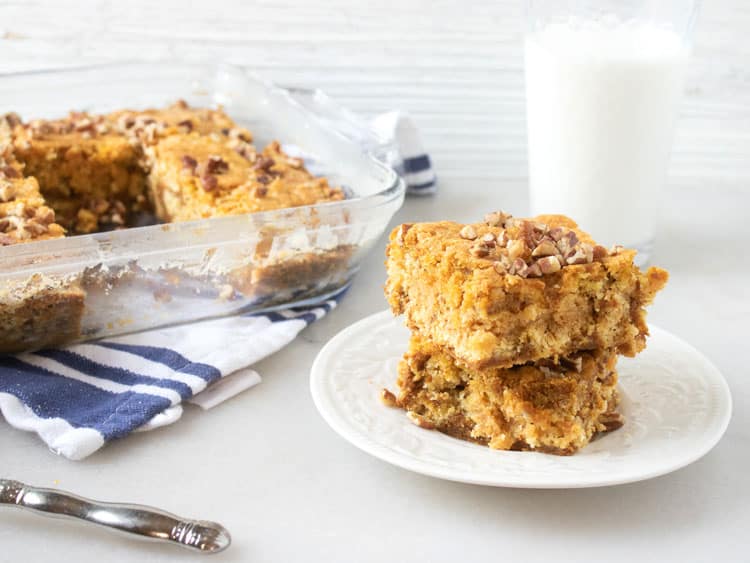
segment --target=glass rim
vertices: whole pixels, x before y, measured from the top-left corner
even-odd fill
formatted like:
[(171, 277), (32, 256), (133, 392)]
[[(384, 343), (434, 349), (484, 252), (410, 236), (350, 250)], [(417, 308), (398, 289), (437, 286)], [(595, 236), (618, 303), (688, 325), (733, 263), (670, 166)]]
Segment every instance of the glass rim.
[[(701, 0), (681, 0), (680, 3), (684, 5), (686, 16), (682, 17), (683, 21), (679, 29), (675, 29), (683, 39), (689, 42), (694, 31), (698, 14), (701, 4)], [(525, 34), (532, 33), (540, 29), (534, 25), (536, 20), (534, 19), (535, 10), (540, 10), (539, 5), (550, 0), (524, 0), (524, 10)], [(553, 4), (557, 7), (567, 4), (571, 4), (570, 9), (570, 14), (575, 14), (576, 10), (581, 10), (583, 2), (579, 0), (569, 0), (562, 2), (559, 0), (555, 0)], [(630, 0), (630, 4), (635, 3), (644, 3), (649, 2), (660, 3), (660, 0)], [(604, 0), (585, 0), (589, 4), (593, 4), (597, 2), (604, 4)], [(618, 3), (617, 8), (622, 8), (622, 3)], [(673, 3), (677, 4), (676, 0)]]

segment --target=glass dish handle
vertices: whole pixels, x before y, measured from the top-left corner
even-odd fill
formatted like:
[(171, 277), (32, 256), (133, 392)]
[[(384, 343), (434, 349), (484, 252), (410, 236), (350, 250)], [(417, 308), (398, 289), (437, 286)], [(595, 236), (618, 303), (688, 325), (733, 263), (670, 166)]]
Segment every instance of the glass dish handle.
[(365, 119), (340, 105), (321, 90), (284, 85), (280, 86), (299, 104), (307, 109), (328, 128), (335, 131), (361, 147), (364, 151), (378, 159), (392, 166), (396, 166), (400, 160), (394, 139), (385, 138), (376, 132)]

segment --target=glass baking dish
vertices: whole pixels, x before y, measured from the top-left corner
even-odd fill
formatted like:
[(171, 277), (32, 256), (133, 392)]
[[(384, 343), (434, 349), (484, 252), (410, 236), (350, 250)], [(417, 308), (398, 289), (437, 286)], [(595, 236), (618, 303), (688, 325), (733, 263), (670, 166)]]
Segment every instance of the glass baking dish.
[[(240, 125), (252, 131), (258, 148), (277, 138), (289, 151), (303, 156), (311, 173), (327, 176), (331, 184), (343, 187), (348, 196), (344, 201), (190, 222), (163, 224), (0, 247), (0, 353), (18, 352), (230, 314), (257, 312), (310, 303), (333, 294), (351, 282), (363, 258), (403, 202), (405, 186), (397, 174), (373, 155), (390, 151), (366, 132), (354, 131), (352, 116), (318, 91), (288, 90), (268, 84), (243, 67), (182, 64), (124, 64), (0, 76), (0, 113), (15, 111), (25, 119), (61, 117), (71, 110), (106, 112), (123, 108), (161, 107), (183, 98), (193, 107), (221, 106)], [(368, 138), (368, 150), (362, 148), (361, 138)]]

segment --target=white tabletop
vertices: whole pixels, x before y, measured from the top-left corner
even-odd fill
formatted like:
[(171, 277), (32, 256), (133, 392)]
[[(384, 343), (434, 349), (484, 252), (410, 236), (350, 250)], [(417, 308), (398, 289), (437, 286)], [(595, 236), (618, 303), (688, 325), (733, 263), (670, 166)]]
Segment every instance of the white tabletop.
[[(750, 21), (741, 1), (726, 1), (710, 8), (698, 58), (708, 87), (688, 94), (653, 262), (671, 271), (670, 283), (651, 309), (649, 320), (687, 340), (713, 360), (728, 380), (734, 398), (734, 416), (725, 437), (707, 457), (673, 474), (642, 483), (600, 489), (547, 491), (496, 489), (445, 482), (392, 467), (350, 446), (330, 430), (316, 412), (308, 390), (309, 367), (324, 342), (350, 323), (387, 306), (382, 295), (384, 240), (370, 255), (345, 300), (330, 316), (305, 331), (292, 345), (256, 366), (264, 379), (260, 385), (208, 412), (189, 406), (178, 424), (115, 442), (83, 462), (71, 462), (49, 453), (36, 437), (0, 423), (0, 474), (42, 486), (55, 486), (100, 499), (153, 504), (183, 515), (219, 520), (233, 532), (234, 546), (211, 560), (229, 561), (472, 561), (509, 559), (524, 561), (746, 561), (750, 520), (750, 385), (747, 353), (750, 318), (750, 159), (750, 81), (739, 63), (749, 44), (739, 42), (741, 21)], [(122, 3), (102, 2), (88, 20), (107, 29), (107, 34), (72, 36), (79, 22), (71, 9), (36, 1), (25, 18), (16, 5), (0, 6), (1, 71), (101, 60), (103, 51), (85, 46), (116, 46), (108, 58), (127, 57), (130, 39), (138, 56), (153, 50), (175, 56), (197, 36), (215, 55), (268, 65), (269, 74), (309, 85), (319, 83), (362, 112), (372, 113), (396, 104), (415, 111), (441, 176), (440, 192), (436, 197), (408, 200), (393, 222), (439, 219), (476, 220), (488, 210), (501, 207), (522, 215), (527, 209), (520, 87), (489, 96), (505, 63), (517, 82), (521, 64), (507, 18), (518, 17), (514, 2), (476, 2), (483, 10), (454, 19), (467, 4), (440, 2), (425, 17), (417, 17), (427, 2), (403, 1), (370, 18), (339, 0), (324, 20), (311, 7), (304, 13), (317, 27), (307, 32), (298, 13), (285, 28), (282, 7), (264, 6), (261, 12), (273, 23), (262, 29), (260, 41), (237, 45), (252, 28), (247, 10), (234, 19), (223, 9), (211, 22), (222, 21), (230, 39), (223, 43), (202, 33), (196, 16), (183, 14), (168, 33), (134, 9), (126, 14)], [(177, 561), (189, 556), (177, 548), (130, 541), (103, 531), (8, 510), (0, 512), (0, 561)], [(401, 44), (411, 65), (402, 68), (390, 58)], [(308, 35), (319, 41), (317, 53), (289, 47), (304, 44)], [(413, 31), (415, 39), (398, 42), (391, 30)], [(489, 36), (494, 27), (509, 41), (507, 48)], [(372, 74), (359, 72), (356, 61), (372, 65)], [(473, 54), (496, 58), (488, 67)], [(461, 85), (472, 104), (460, 103)], [(333, 63), (325, 57), (334, 50), (341, 54)]]

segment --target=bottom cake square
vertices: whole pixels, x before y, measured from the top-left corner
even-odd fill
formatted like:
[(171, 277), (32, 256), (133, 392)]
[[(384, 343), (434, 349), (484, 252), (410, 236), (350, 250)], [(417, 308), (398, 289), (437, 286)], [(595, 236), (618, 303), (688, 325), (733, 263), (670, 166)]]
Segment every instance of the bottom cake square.
[(597, 434), (619, 428), (623, 423), (622, 417), (615, 411), (618, 401), (616, 364), (617, 354), (615, 350), (584, 351), (567, 358), (559, 358), (508, 368), (488, 368), (472, 371), (463, 368), (448, 354), (418, 336), (412, 336), (408, 350), (399, 366), (398, 397), (384, 389), (383, 397), (387, 403), (404, 409), (413, 422), (424, 428), (434, 429), (458, 438), (474, 441), (500, 450), (531, 450), (561, 455), (570, 455), (589, 443)]

